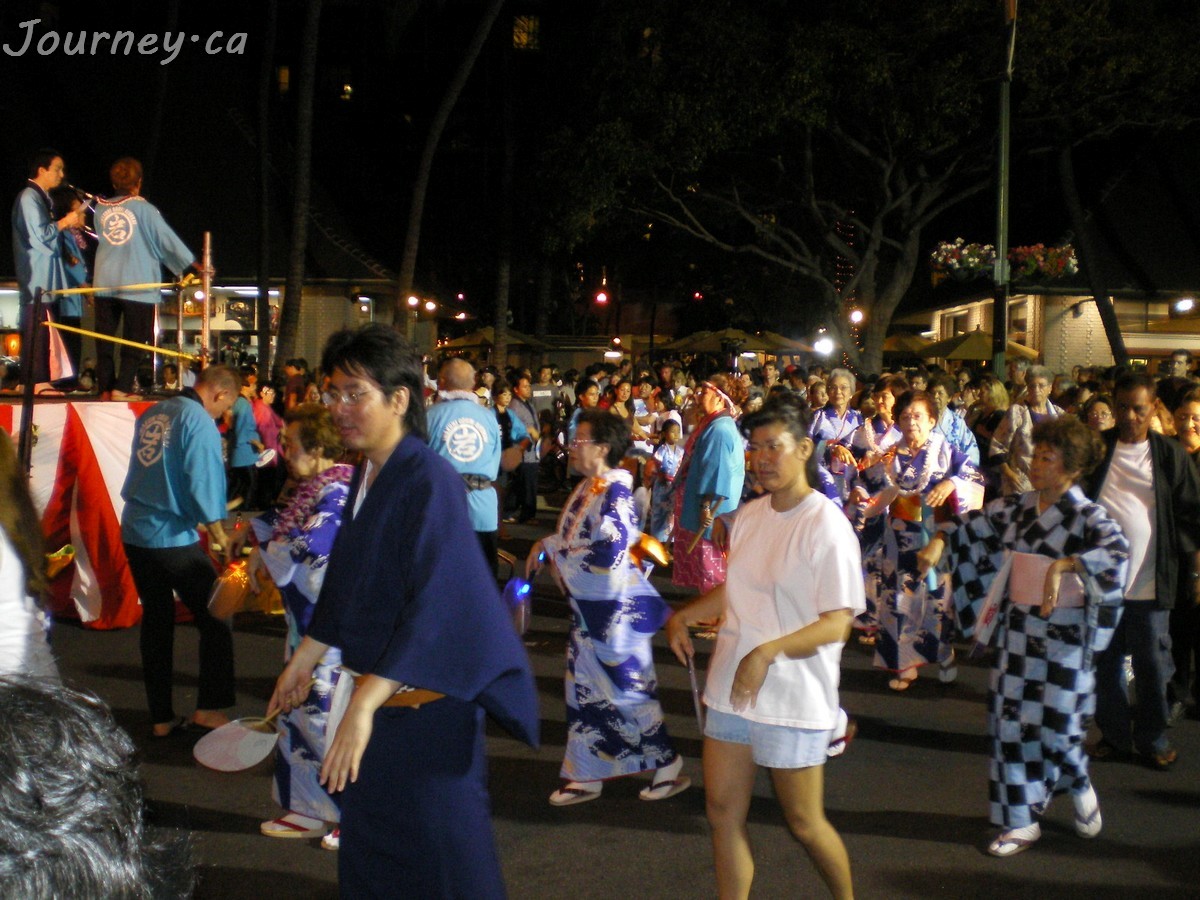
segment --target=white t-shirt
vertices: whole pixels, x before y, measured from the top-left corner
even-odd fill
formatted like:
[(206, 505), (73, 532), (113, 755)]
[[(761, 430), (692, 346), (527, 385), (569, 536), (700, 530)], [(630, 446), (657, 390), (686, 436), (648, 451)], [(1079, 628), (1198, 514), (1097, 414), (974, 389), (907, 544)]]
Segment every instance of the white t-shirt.
[[(711, 709), (732, 713), (730, 694), (738, 663), (757, 646), (796, 631), (816, 621), (823, 612), (849, 608), (856, 615), (865, 609), (864, 582), (859, 543), (849, 522), (833, 502), (816, 490), (791, 509), (781, 513), (774, 510), (768, 497), (740, 507), (733, 524), (726, 584), (727, 608), (708, 673), (704, 700)], [(818, 730), (830, 730), (836, 724), (842, 643), (823, 644), (812, 656), (793, 660), (780, 655), (771, 665), (754, 707), (736, 714), (757, 722)]]
[(1156, 539), (1154, 531), (1156, 502), (1154, 492), (1150, 440), (1135, 444), (1117, 442), (1098, 500), (1120, 527), (1129, 542), (1129, 572), (1125, 590), (1125, 600), (1156, 600), (1155, 574), (1156, 560)]

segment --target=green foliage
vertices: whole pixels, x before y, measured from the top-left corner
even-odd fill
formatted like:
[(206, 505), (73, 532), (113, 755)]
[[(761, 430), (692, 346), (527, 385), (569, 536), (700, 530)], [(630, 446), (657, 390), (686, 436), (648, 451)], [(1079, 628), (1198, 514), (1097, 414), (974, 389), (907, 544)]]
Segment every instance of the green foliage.
[(1200, 39), (1200, 4), (1186, 0), (1042, 0), (1023, 8), (1018, 27), (1017, 63), (1014, 79), (1019, 131), (1028, 141), (1047, 140), (1056, 145), (1074, 144), (1133, 128), (1179, 128), (1200, 116), (1200, 60), (1195, 49)]

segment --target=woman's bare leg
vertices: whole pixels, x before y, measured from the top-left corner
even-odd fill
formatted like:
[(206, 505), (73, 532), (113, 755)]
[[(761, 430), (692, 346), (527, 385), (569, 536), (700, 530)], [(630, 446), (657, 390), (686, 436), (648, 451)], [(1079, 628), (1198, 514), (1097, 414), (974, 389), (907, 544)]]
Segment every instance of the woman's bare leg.
[(847, 852), (841, 838), (825, 816), (823, 805), (823, 765), (800, 769), (772, 769), (771, 772), (779, 801), (790, 829), (805, 848), (833, 896), (839, 900), (851, 900), (853, 893), (850, 864)]
[(706, 737), (704, 741), (703, 760), (707, 816), (711, 827), (718, 891), (721, 900), (743, 900), (749, 896), (754, 870), (746, 824), (757, 768), (753, 760), (751, 746), (721, 741)]

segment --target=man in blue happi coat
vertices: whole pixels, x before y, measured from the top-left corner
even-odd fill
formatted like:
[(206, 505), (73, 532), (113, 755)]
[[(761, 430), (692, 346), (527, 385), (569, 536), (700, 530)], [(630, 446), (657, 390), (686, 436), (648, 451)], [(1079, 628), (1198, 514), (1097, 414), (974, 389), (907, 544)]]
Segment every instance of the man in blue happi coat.
[[(47, 148), (36, 151), (29, 163), (27, 186), (17, 195), (12, 212), (12, 236), (14, 261), (18, 281), (22, 338), (27, 348), (31, 346), (33, 303), (36, 289), (55, 290), (67, 287), (67, 279), (60, 247), (60, 233), (66, 228), (83, 225), (82, 213), (73, 210), (56, 221), (53, 216), (50, 192), (62, 184), (65, 176), (64, 158), (55, 150)], [(32, 374), (39, 394), (49, 389), (50, 372), (47, 335), (42, 334), (37, 337), (41, 349), (32, 363)], [(54, 298), (45, 298), (48, 306)]]
[(193, 615), (200, 635), (200, 662), (196, 711), (191, 721), (196, 728), (211, 729), (229, 721), (223, 710), (234, 704), (232, 635), (228, 624), (211, 616), (207, 605), (216, 574), (212, 562), (200, 544), (197, 523), (206, 524), (211, 549), (229, 548), (223, 526), (226, 509), (225, 476), (219, 435), (214, 420), (228, 411), (238, 396), (241, 376), (228, 366), (211, 366), (200, 374), (195, 388), (151, 406), (137, 419), (128, 472), (122, 492), (125, 504), (121, 519), (121, 535), (129, 565), (143, 608), (140, 644), (144, 678), (154, 737), (166, 737), (186, 726), (175, 714), (172, 699), (175, 593)]
[(474, 368), (462, 358), (450, 358), (440, 368), (438, 400), (428, 412), (429, 446), (447, 460), (462, 477), (467, 494), (470, 519), (489, 565), (494, 571), (496, 566), (498, 521), (498, 501), (494, 481), (498, 477), (501, 452), (499, 428), (494, 412), (480, 405), (472, 390), (475, 378)]
[[(110, 199), (98, 200), (94, 226), (98, 237), (94, 282), (96, 288), (107, 289), (97, 294), (95, 303), (96, 331), (114, 337), (123, 318), (125, 339), (147, 345), (153, 341), (155, 312), (162, 295), (158, 289), (130, 291), (121, 289), (122, 285), (158, 283), (164, 266), (177, 276), (190, 266), (199, 268), (193, 253), (165, 221), (161, 213), (141, 196), (143, 170), (139, 160), (127, 157), (116, 161), (110, 169), (110, 178), (117, 195)], [(97, 341), (97, 379), (100, 391), (114, 400), (128, 400), (139, 367), (146, 354), (135, 347), (121, 345), (119, 374), (115, 374), (112, 343)]]

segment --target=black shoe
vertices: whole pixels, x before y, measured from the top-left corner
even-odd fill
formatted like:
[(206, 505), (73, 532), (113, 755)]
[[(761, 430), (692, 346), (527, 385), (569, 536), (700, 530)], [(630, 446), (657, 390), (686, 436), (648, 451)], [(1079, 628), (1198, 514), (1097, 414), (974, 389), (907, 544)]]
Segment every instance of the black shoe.
[(1091, 759), (1099, 761), (1124, 761), (1130, 758), (1130, 752), (1117, 747), (1106, 740), (1102, 739), (1093, 744), (1085, 746), (1085, 752)]
[(1178, 750), (1168, 745), (1161, 749), (1138, 754), (1138, 758), (1147, 766), (1158, 771), (1168, 771), (1178, 758)]

